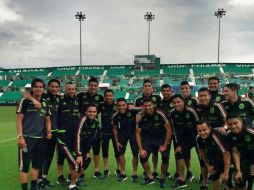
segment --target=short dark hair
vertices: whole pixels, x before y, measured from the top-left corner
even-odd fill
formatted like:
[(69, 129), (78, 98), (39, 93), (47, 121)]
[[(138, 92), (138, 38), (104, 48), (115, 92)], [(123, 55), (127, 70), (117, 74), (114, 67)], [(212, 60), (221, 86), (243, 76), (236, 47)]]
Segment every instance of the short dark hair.
[(172, 96), (172, 101), (177, 98), (179, 98), (184, 101), (183, 97), (179, 94), (176, 94)]
[(143, 83), (143, 87), (145, 83), (151, 83), (152, 85), (152, 81), (149, 79), (145, 79)]
[(197, 125), (201, 125), (205, 123), (208, 127), (209, 129), (210, 127), (210, 126), (207, 120), (203, 119), (201, 119), (197, 121), (196, 124)]
[(39, 78), (34, 78), (36, 79), (33, 79), (31, 83), (31, 87), (34, 87), (37, 82), (39, 82), (43, 84), (43, 89), (45, 86), (45, 84), (43, 80)]
[(216, 80), (219, 84), (220, 82), (220, 81), (218, 77), (214, 76), (213, 76), (208, 79), (208, 83), (212, 80)]
[(229, 83), (224, 86), (225, 87), (226, 87), (233, 91), (237, 91), (237, 93), (239, 89), (239, 85), (235, 83)]
[(208, 92), (206, 93), (210, 94), (210, 92), (208, 88), (206, 87), (201, 87), (198, 91), (198, 93), (203, 92)]
[(70, 85), (75, 85), (75, 83), (71, 81), (69, 81), (65, 83), (65, 86)]
[(168, 84), (164, 84), (161, 86), (161, 90), (165, 89), (163, 88), (168, 88), (172, 89), (172, 87)]
[(148, 102), (152, 102), (152, 99), (149, 97), (144, 97), (143, 99), (143, 103)]
[(114, 93), (112, 89), (107, 89), (104, 91), (104, 95), (105, 97), (106, 93), (112, 93), (114, 96)]
[(226, 121), (230, 119), (236, 118), (240, 120), (242, 123), (243, 121), (243, 120), (238, 114), (234, 113), (232, 113), (228, 114), (228, 116), (226, 117)]
[(182, 81), (180, 84), (180, 86), (186, 85), (190, 86), (189, 82), (187, 81)]
[(98, 85), (98, 81), (97, 78), (93, 77), (91, 77), (88, 82), (89, 85), (91, 82), (96, 82)]
[(122, 98), (118, 98), (117, 100), (117, 104), (122, 101), (125, 101), (123, 102), (127, 103), (126, 99), (121, 97)]
[(97, 111), (97, 106), (93, 103), (89, 103), (86, 108), (86, 112), (87, 111), (89, 107), (95, 107)]
[(60, 87), (60, 81), (57, 79), (52, 79), (48, 81), (47, 85), (49, 86), (52, 85), (50, 84), (54, 82), (57, 83)]

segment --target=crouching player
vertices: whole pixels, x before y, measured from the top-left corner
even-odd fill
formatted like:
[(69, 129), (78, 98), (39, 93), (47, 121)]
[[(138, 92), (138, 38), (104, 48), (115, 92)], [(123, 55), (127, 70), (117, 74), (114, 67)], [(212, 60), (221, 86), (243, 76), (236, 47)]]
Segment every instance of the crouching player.
[(246, 190), (246, 183), (248, 180), (248, 190), (252, 190), (252, 186), (254, 173), (254, 153), (253, 155), (254, 149), (254, 130), (251, 128), (247, 127), (243, 125), (243, 122), (240, 116), (234, 115), (229, 115), (227, 118), (227, 123), (229, 128), (228, 139), (232, 147), (232, 156), (235, 168), (235, 173), (234, 178), (236, 186), (239, 190)]
[(71, 184), (69, 185), (69, 189), (72, 190), (76, 190), (78, 189), (76, 183), (78, 179), (78, 178), (83, 172), (83, 170), (87, 169), (89, 165), (91, 160), (90, 157), (90, 150), (94, 143), (97, 138), (98, 140), (99, 131), (100, 129), (98, 120), (96, 119), (97, 113), (97, 109), (95, 104), (89, 104), (86, 109), (85, 115), (81, 118), (78, 126), (76, 140), (76, 156), (75, 154), (76, 160), (73, 160), (72, 165), (73, 163), (73, 169), (71, 179)]
[(211, 128), (206, 121), (202, 120), (197, 122), (197, 130), (198, 134), (197, 138), (197, 142), (199, 153), (201, 158), (204, 162), (208, 171), (211, 175), (211, 179), (213, 183), (213, 189), (216, 190), (220, 190), (221, 186), (220, 181), (222, 181), (224, 185), (225, 184), (227, 183), (229, 175), (230, 163), (230, 158), (229, 145), (225, 136), (219, 133)]

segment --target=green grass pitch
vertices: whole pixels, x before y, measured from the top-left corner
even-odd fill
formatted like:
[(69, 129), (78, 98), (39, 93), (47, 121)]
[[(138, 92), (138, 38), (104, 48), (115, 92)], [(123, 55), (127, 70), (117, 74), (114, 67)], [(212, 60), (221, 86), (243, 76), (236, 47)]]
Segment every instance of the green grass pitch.
[[(16, 129), (16, 120), (15, 107), (7, 107), (1, 106), (0, 109), (0, 162), (0, 190), (16, 190), (21, 189), (20, 185), (17, 156), (17, 140), (15, 137), (17, 136)], [(142, 178), (142, 174), (143, 170), (140, 164), (138, 172), (139, 174), (139, 183), (135, 184), (130, 180), (132, 169), (131, 162), (132, 156), (129, 148), (127, 149), (126, 156), (126, 172), (128, 176), (128, 180), (121, 182), (117, 182), (114, 174), (115, 166), (115, 161), (113, 155), (113, 151), (111, 147), (109, 157), (109, 163), (111, 174), (109, 178), (102, 180), (92, 179), (94, 166), (92, 162), (85, 174), (86, 176), (86, 186), (78, 189), (89, 189), (98, 190), (105, 189), (116, 190), (123, 189), (127, 190), (140, 189), (160, 189), (158, 183), (153, 184), (148, 186), (144, 186), (140, 185)], [(199, 166), (196, 154), (194, 149), (192, 152), (192, 171), (194, 172), (195, 178), (193, 182), (188, 184), (188, 187), (181, 189), (187, 189), (198, 190), (199, 188), (198, 180), (199, 176)], [(49, 174), (49, 178), (55, 185), (56, 183), (57, 176), (56, 171), (56, 159), (54, 158)], [(175, 167), (173, 153), (171, 150), (171, 154), (169, 170), (172, 175), (175, 171)], [(171, 189), (173, 181), (168, 179), (166, 189)], [(63, 190), (68, 188), (57, 185), (51, 190), (57, 190), (55, 189)], [(101, 158), (101, 171), (103, 171), (103, 163)], [(67, 173), (67, 165), (65, 161), (66, 171)]]

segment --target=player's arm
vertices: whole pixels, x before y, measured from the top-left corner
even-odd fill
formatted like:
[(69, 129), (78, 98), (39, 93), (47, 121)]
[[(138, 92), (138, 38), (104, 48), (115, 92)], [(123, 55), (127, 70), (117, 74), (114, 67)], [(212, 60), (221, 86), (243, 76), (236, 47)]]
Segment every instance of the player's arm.
[(220, 120), (223, 120), (224, 122), (224, 124), (223, 125), (218, 127), (218, 131), (221, 133), (225, 134), (226, 132), (226, 124), (225, 126), (226, 122), (226, 117), (227, 115), (225, 110), (222, 104), (218, 103), (215, 103), (215, 104), (217, 108), (218, 114), (219, 112)]
[(22, 123), (24, 116), (24, 114), (19, 113), (18, 115), (17, 113), (16, 126), (18, 137), (18, 143), (20, 147), (20, 148), (24, 148), (26, 145), (26, 144), (23, 134), (22, 127)]
[(235, 175), (234, 177), (236, 182), (239, 183), (243, 179), (240, 167), (240, 155), (238, 150), (237, 147), (232, 147), (232, 158), (234, 163), (235, 169)]
[(46, 128), (46, 133), (47, 131), (46, 137), (47, 139), (51, 139), (52, 136), (51, 131), (51, 123), (50, 116), (46, 116), (45, 122)]
[(116, 146), (118, 151), (121, 150), (119, 149), (123, 147), (122, 146), (119, 142), (118, 137), (118, 130), (116, 125), (113, 125), (113, 133)]
[(224, 171), (221, 175), (222, 182), (223, 181), (227, 181), (228, 179), (229, 172), (230, 168), (231, 158), (230, 153), (231, 152), (227, 151), (223, 153), (224, 169)]
[(34, 106), (37, 108), (41, 108), (42, 107), (40, 102), (34, 98), (33, 97), (27, 90), (23, 90), (25, 91), (21, 91), (22, 96), (27, 99), (33, 102)]
[[(165, 140), (163, 145), (163, 149), (165, 148), (165, 150), (164, 151), (165, 151), (170, 141), (172, 133), (171, 129), (170, 124), (167, 120), (164, 125), (165, 129), (166, 129), (166, 133)], [(162, 152), (163, 152), (163, 151), (164, 150), (159, 150)]]

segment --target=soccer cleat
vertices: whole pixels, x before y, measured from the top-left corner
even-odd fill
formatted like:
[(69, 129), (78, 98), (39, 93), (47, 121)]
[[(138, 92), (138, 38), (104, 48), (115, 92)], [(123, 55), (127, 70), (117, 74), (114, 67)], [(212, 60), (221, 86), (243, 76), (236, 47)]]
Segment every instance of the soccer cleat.
[(37, 189), (40, 190), (45, 190), (45, 188), (46, 190), (45, 185), (43, 181), (39, 181), (37, 185)]
[(70, 182), (71, 180), (71, 174), (68, 174), (67, 182)]
[(208, 187), (206, 186), (202, 186), (201, 185), (200, 190), (208, 190)]
[(115, 172), (116, 178), (118, 178), (121, 173), (119, 169), (116, 169)]
[(68, 190), (78, 190), (78, 188), (79, 187), (75, 186), (71, 188), (69, 186)]
[(55, 186), (47, 179), (43, 179), (43, 183), (44, 183), (46, 188), (51, 188)]
[(186, 178), (187, 183), (188, 182), (192, 182), (192, 181), (194, 178), (194, 176), (192, 172), (191, 171), (187, 171)]
[(160, 188), (165, 188), (166, 186), (165, 180), (164, 179), (160, 179), (159, 182)]
[(176, 172), (173, 177), (175, 181), (176, 180), (179, 178), (179, 174)]
[(79, 179), (78, 177), (79, 182), (84, 182), (85, 180), (85, 176), (83, 172), (79, 177)]
[(147, 178), (146, 173), (147, 172), (143, 171), (143, 177), (146, 178)]
[(61, 185), (65, 185), (66, 184), (66, 180), (63, 175), (62, 175), (58, 177), (57, 180), (57, 184)]
[(137, 183), (138, 181), (138, 176), (137, 175), (133, 175), (132, 174), (131, 179), (134, 183)]
[(166, 172), (166, 176), (165, 174), (166, 179), (170, 179), (171, 177), (170, 173), (168, 172)]
[(93, 178), (99, 179), (103, 179), (103, 177), (101, 173), (102, 172), (96, 171), (95, 170)]
[(117, 177), (117, 181), (123, 181), (127, 180), (127, 178), (126, 174), (120, 174), (118, 178)]
[(144, 181), (140, 184), (143, 185), (150, 185), (156, 182), (153, 180), (155, 179), (148, 178), (144, 179)]
[(104, 170), (104, 178), (109, 178), (110, 172), (109, 170)]
[(159, 180), (160, 178), (157, 172), (153, 172), (152, 174), (154, 179)]
[(177, 179), (175, 183), (173, 184), (172, 188), (177, 189), (185, 187), (187, 187), (187, 185), (186, 181), (184, 181)]

